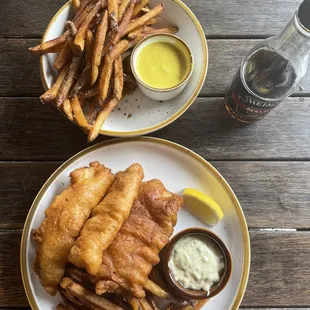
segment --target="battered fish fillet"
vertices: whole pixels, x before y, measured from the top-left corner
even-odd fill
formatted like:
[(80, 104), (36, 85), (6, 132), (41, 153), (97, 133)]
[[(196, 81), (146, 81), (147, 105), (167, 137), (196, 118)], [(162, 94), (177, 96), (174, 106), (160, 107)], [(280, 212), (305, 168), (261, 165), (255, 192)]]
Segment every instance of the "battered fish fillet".
[(90, 215), (92, 210), (102, 199), (114, 180), (114, 176), (109, 169), (105, 167), (98, 162), (94, 162), (88, 167), (77, 169), (70, 174), (71, 179), (71, 183), (60, 195), (56, 196), (50, 206), (45, 212), (45, 218), (41, 225), (33, 234), (36, 241), (39, 241), (40, 247), (36, 259), (34, 268), (40, 279), (41, 283), (47, 292), (53, 295), (57, 292), (57, 288), (64, 274), (67, 261), (70, 250), (79, 234), (83, 226)]
[(140, 185), (144, 176), (143, 168), (138, 164), (133, 164), (125, 171), (117, 173), (115, 180), (102, 202), (93, 209), (91, 218), (87, 221), (82, 230), (80, 236), (76, 241), (70, 252), (69, 261), (79, 267), (87, 268), (88, 273), (95, 275), (100, 269), (102, 262), (102, 253), (112, 242), (119, 231), (122, 225), (129, 215), (132, 205), (137, 197)]
[(143, 287), (145, 286), (150, 272), (153, 266), (159, 263), (159, 253), (168, 242), (169, 237), (173, 232), (173, 228), (177, 221), (177, 213), (182, 205), (183, 201), (181, 197), (167, 191), (162, 183), (158, 180), (151, 180), (142, 184), (137, 199), (134, 204), (128, 218), (112, 243), (103, 254), (103, 261), (99, 272), (95, 277), (91, 277), (92, 282), (96, 284), (96, 293), (101, 294), (108, 292), (119, 292), (123, 290), (131, 292), (137, 298), (145, 298), (145, 293)]

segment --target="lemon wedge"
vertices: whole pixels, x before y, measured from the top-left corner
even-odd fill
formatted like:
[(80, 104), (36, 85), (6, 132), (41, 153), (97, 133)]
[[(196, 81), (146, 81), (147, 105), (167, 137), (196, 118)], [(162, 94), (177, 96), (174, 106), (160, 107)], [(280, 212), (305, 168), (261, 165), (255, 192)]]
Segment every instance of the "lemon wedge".
[(207, 195), (195, 189), (190, 188), (186, 188), (183, 192), (183, 196), (184, 202), (187, 208), (192, 214), (198, 218), (203, 222), (209, 225), (215, 225), (222, 219), (224, 215), (223, 211), (217, 202)]

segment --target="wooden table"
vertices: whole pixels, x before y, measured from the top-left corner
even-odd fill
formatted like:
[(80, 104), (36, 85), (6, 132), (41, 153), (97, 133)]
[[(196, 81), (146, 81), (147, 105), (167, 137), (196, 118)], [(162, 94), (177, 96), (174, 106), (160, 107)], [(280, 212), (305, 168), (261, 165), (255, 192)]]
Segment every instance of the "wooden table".
[[(232, 186), (245, 212), (250, 231), (252, 250), (251, 272), (247, 290), (242, 304), (242, 308), (310, 308), (310, 91), (310, 71), (301, 86), (298, 93), (284, 102), (265, 119), (256, 124), (245, 126), (233, 124), (224, 109), (223, 95), (247, 51), (259, 40), (279, 32), (293, 15), (302, 0), (266, 0), (259, 2), (248, 0), (187, 0), (186, 2), (201, 22), (208, 40), (210, 59), (207, 80), (195, 104), (175, 123), (155, 133), (154, 136), (177, 142), (200, 154), (214, 165)], [(73, 154), (87, 147), (86, 138), (77, 127), (66, 120), (56, 111), (40, 104), (38, 97), (43, 91), (39, 73), (39, 60), (28, 52), (27, 48), (38, 43), (47, 24), (65, 0), (0, 0), (0, 190), (0, 308), (16, 307), (20, 309), (28, 306), (22, 284), (19, 266), (19, 247), (23, 225), (29, 208), (37, 192), (51, 173)], [(96, 142), (108, 139), (101, 136)]]

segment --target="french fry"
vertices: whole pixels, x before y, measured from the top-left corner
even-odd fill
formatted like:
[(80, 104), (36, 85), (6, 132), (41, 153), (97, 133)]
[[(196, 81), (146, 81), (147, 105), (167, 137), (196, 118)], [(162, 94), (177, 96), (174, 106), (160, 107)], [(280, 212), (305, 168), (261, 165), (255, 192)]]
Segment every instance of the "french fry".
[(69, 33), (71, 36), (75, 36), (77, 33), (77, 29), (75, 25), (72, 21), (67, 21), (66, 24), (67, 29)]
[(73, 23), (74, 22), (69, 21), (65, 23), (68, 30), (69, 34), (67, 37), (67, 42), (73, 54), (76, 55), (78, 54), (78, 51), (75, 45), (74, 44), (74, 38), (77, 32), (77, 28), (76, 27)]
[(123, 64), (122, 57), (120, 56), (116, 58), (116, 59), (114, 62), (114, 95), (117, 100), (121, 100), (123, 91), (124, 81), (123, 68)]
[(120, 5), (119, 7), (118, 14), (118, 20), (120, 21), (122, 18), (125, 12), (131, 1), (132, 0), (123, 0)]
[(70, 45), (67, 41), (59, 54), (56, 59), (53, 65), (55, 69), (60, 70), (64, 67), (68, 60), (71, 56), (72, 55), (72, 51), (70, 47)]
[(157, 16), (158, 17), (155, 17), (151, 19), (147, 22), (146, 22), (145, 26), (146, 25), (148, 26), (153, 25), (159, 22), (160, 20), (161, 19)]
[(83, 87), (84, 87), (90, 82), (91, 66), (90, 64), (87, 64), (84, 69), (82, 73), (77, 80), (74, 86), (70, 92), (69, 96), (70, 98), (76, 96)]
[(163, 4), (159, 4), (147, 13), (140, 17), (132, 20), (129, 24), (125, 31), (123, 32), (123, 36), (124, 36), (136, 29), (146, 24), (155, 17), (162, 13), (162, 12), (164, 8)]
[(140, 35), (141, 35), (143, 31), (146, 26), (144, 26), (137, 28), (138, 29), (131, 31), (133, 32), (128, 33), (128, 38), (131, 39), (135, 39)]
[(145, 27), (143, 30), (143, 34), (146, 34), (147, 36), (155, 34), (176, 34), (174, 33), (178, 32), (178, 28), (171, 26), (170, 27), (160, 28), (156, 29), (156, 28), (149, 27)]
[(140, 305), (138, 299), (134, 298), (128, 298), (128, 302), (132, 307), (133, 310), (140, 310)]
[(156, 304), (154, 300), (150, 295), (148, 298), (148, 300), (153, 310), (160, 310), (158, 306)]
[(67, 38), (68, 33), (64, 33), (64, 34), (56, 38), (42, 43), (36, 46), (28, 48), (28, 50), (35, 54), (39, 54), (52, 53), (56, 51), (59, 51), (61, 47), (63, 47), (66, 41), (66, 36)]
[(128, 50), (132, 49), (134, 47), (142, 40), (146, 37), (146, 35), (142, 33), (138, 35), (136, 35), (138, 36), (134, 39), (130, 41), (129, 42), (127, 49)]
[(92, 142), (99, 134), (103, 124), (104, 124), (104, 122), (108, 117), (111, 112), (117, 104), (118, 102), (118, 100), (114, 98), (105, 104), (102, 110), (98, 115), (93, 125), (90, 130), (88, 137), (88, 142)]
[(134, 18), (140, 13), (143, 8), (144, 7), (148, 4), (149, 0), (140, 0), (140, 2), (136, 4), (136, 5), (133, 11), (132, 18)]
[(75, 14), (75, 15), (72, 20), (72, 23), (73, 21), (76, 25), (76, 22), (85, 11), (88, 12), (89, 8), (92, 5), (90, 5), (93, 0), (82, 0), (82, 2), (81, 2), (79, 7)]
[(206, 299), (198, 301), (196, 305), (194, 307), (195, 310), (199, 310), (200, 309), (207, 303), (209, 299)]
[(90, 104), (88, 113), (87, 118), (89, 124), (93, 124), (94, 120), (95, 120), (96, 112), (95, 105), (95, 101), (92, 101)]
[(93, 56), (92, 57), (92, 70), (91, 85), (94, 85), (98, 77), (100, 62), (101, 64), (102, 53), (107, 32), (108, 28), (108, 14), (106, 10), (99, 25), (98, 26), (95, 40)]
[(87, 63), (91, 63), (94, 51), (94, 37), (91, 31), (89, 29), (86, 34), (85, 52), (85, 59)]
[(128, 49), (129, 41), (125, 40), (121, 40), (118, 44), (114, 46), (112, 50), (110, 51), (108, 55), (112, 62), (119, 56), (125, 52)]
[(132, 0), (132, 1), (125, 13), (122, 19), (118, 29), (118, 33), (113, 42), (114, 45), (118, 43), (120, 40), (122, 36), (122, 35), (129, 24), (132, 17), (132, 14), (135, 6), (136, 0)]
[(69, 69), (69, 65), (66, 66), (66, 67), (62, 69), (56, 80), (56, 81), (50, 89), (46, 91), (43, 95), (40, 96), (42, 103), (49, 102), (53, 101), (56, 97), (60, 87)]
[(167, 299), (169, 297), (169, 293), (167, 292), (154, 282), (152, 280), (148, 279), (147, 284), (146, 282), (145, 288), (156, 296), (160, 298)]
[(124, 309), (112, 303), (106, 299), (91, 292), (80, 285), (69, 279), (69, 281), (65, 280), (69, 278), (64, 278), (61, 283), (61, 287), (68, 291), (73, 295), (83, 302), (83, 303), (86, 307), (89, 306), (92, 308), (96, 309), (105, 310), (122, 310)]
[(118, 1), (116, 0), (108, 0), (108, 10), (111, 26), (111, 28), (117, 27), (118, 23)]
[(151, 306), (148, 301), (144, 298), (145, 299), (139, 299), (139, 303), (142, 309), (143, 310), (153, 310)]
[(70, 90), (74, 82), (74, 79), (78, 71), (82, 58), (82, 53), (81, 55), (73, 57), (68, 71), (66, 75), (59, 88), (59, 90), (55, 99), (57, 107), (58, 106), (60, 106), (67, 97)]
[(104, 64), (100, 75), (99, 84), (99, 96), (102, 101), (105, 100), (108, 94), (110, 83), (111, 78), (113, 69), (113, 63), (109, 56), (105, 56)]
[(88, 29), (90, 24), (95, 17), (99, 10), (103, 7), (104, 3), (104, 0), (99, 0), (95, 5), (91, 11), (85, 19), (83, 23), (79, 29), (78, 32), (75, 37), (74, 43), (77, 47), (79, 51), (83, 51), (85, 46), (85, 39), (86, 33)]
[(72, 4), (74, 9), (77, 10), (78, 10), (78, 9), (80, 6), (80, 0), (72, 0)]
[(99, 90), (97, 86), (95, 84), (94, 87), (84, 92), (80, 93), (80, 97), (83, 98), (90, 98), (95, 96), (99, 94)]
[(87, 128), (89, 125), (86, 119), (81, 106), (78, 96), (74, 96), (71, 100), (72, 111), (73, 111), (76, 121), (79, 126), (83, 128)]
[(68, 98), (64, 100), (63, 105), (63, 110), (70, 121), (73, 121), (74, 119), (73, 117), (71, 104), (69, 99)]

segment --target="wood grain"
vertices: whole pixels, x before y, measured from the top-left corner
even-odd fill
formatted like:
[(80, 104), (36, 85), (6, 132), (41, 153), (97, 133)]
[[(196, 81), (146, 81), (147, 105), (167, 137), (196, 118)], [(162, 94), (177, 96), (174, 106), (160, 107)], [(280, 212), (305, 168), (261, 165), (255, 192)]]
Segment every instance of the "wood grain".
[[(310, 275), (310, 263), (309, 259), (310, 251), (310, 232), (288, 232), (283, 233), (250, 231), (252, 250), (252, 262), (250, 278), (246, 294), (242, 306), (245, 307), (265, 307), (269, 308), (276, 307), (305, 307), (310, 305), (310, 293), (308, 283)], [(2, 232), (0, 234), (0, 307), (27, 307), (27, 301), (24, 293), (20, 276), (19, 263), (19, 252), (20, 233)]]
[[(223, 98), (206, 98), (197, 100), (187, 112), (172, 124), (152, 135), (180, 143), (198, 153), (209, 160), (233, 160), (278, 159), (308, 160), (310, 156), (310, 98), (291, 98), (281, 104), (263, 120), (251, 125), (243, 125), (235, 123), (224, 109)], [(86, 137), (77, 126), (71, 123), (49, 105), (42, 105), (37, 98), (0, 98), (0, 114), (2, 118), (0, 125), (0, 160), (66, 160), (77, 152), (87, 147)], [(107, 137), (101, 136), (94, 142), (107, 141)]]
[[(235, 1), (227, 0), (217, 1), (195, 0), (185, 0), (184, 2), (192, 9), (201, 23), (207, 36), (220, 37), (238, 37), (269, 36), (280, 32), (285, 25), (292, 17), (302, 0), (286, 0), (284, 4), (282, 0), (265, 0), (257, 4), (250, 0)], [(0, 0), (0, 13), (1, 19), (0, 32), (0, 36), (13, 36), (36, 37), (41, 36), (52, 17), (66, 0), (46, 0), (43, 7), (35, 0)]]
[[(38, 44), (40, 40), (10, 39), (0, 39), (0, 53), (1, 57), (0, 76), (0, 95), (5, 96), (34, 96), (38, 97), (42, 94), (43, 90), (42, 84), (40, 79), (39, 64), (39, 57), (31, 54), (26, 48)], [(209, 52), (209, 66), (206, 81), (199, 96), (220, 96), (224, 95), (240, 65), (242, 60), (248, 52), (260, 40), (208, 40)], [(310, 69), (301, 85), (301, 87), (297, 89), (296, 93), (304, 95), (310, 95)]]
[[(309, 214), (310, 204), (309, 196), (310, 180), (310, 162), (222, 162), (216, 161), (211, 163), (224, 176), (231, 186), (238, 198), (244, 211), (250, 228), (287, 228), (310, 229), (310, 218)], [(59, 162), (27, 163), (0, 163), (1, 176), (0, 181), (0, 228), (18, 229), (23, 227), (26, 216), (34, 198), (49, 176), (60, 166)]]

